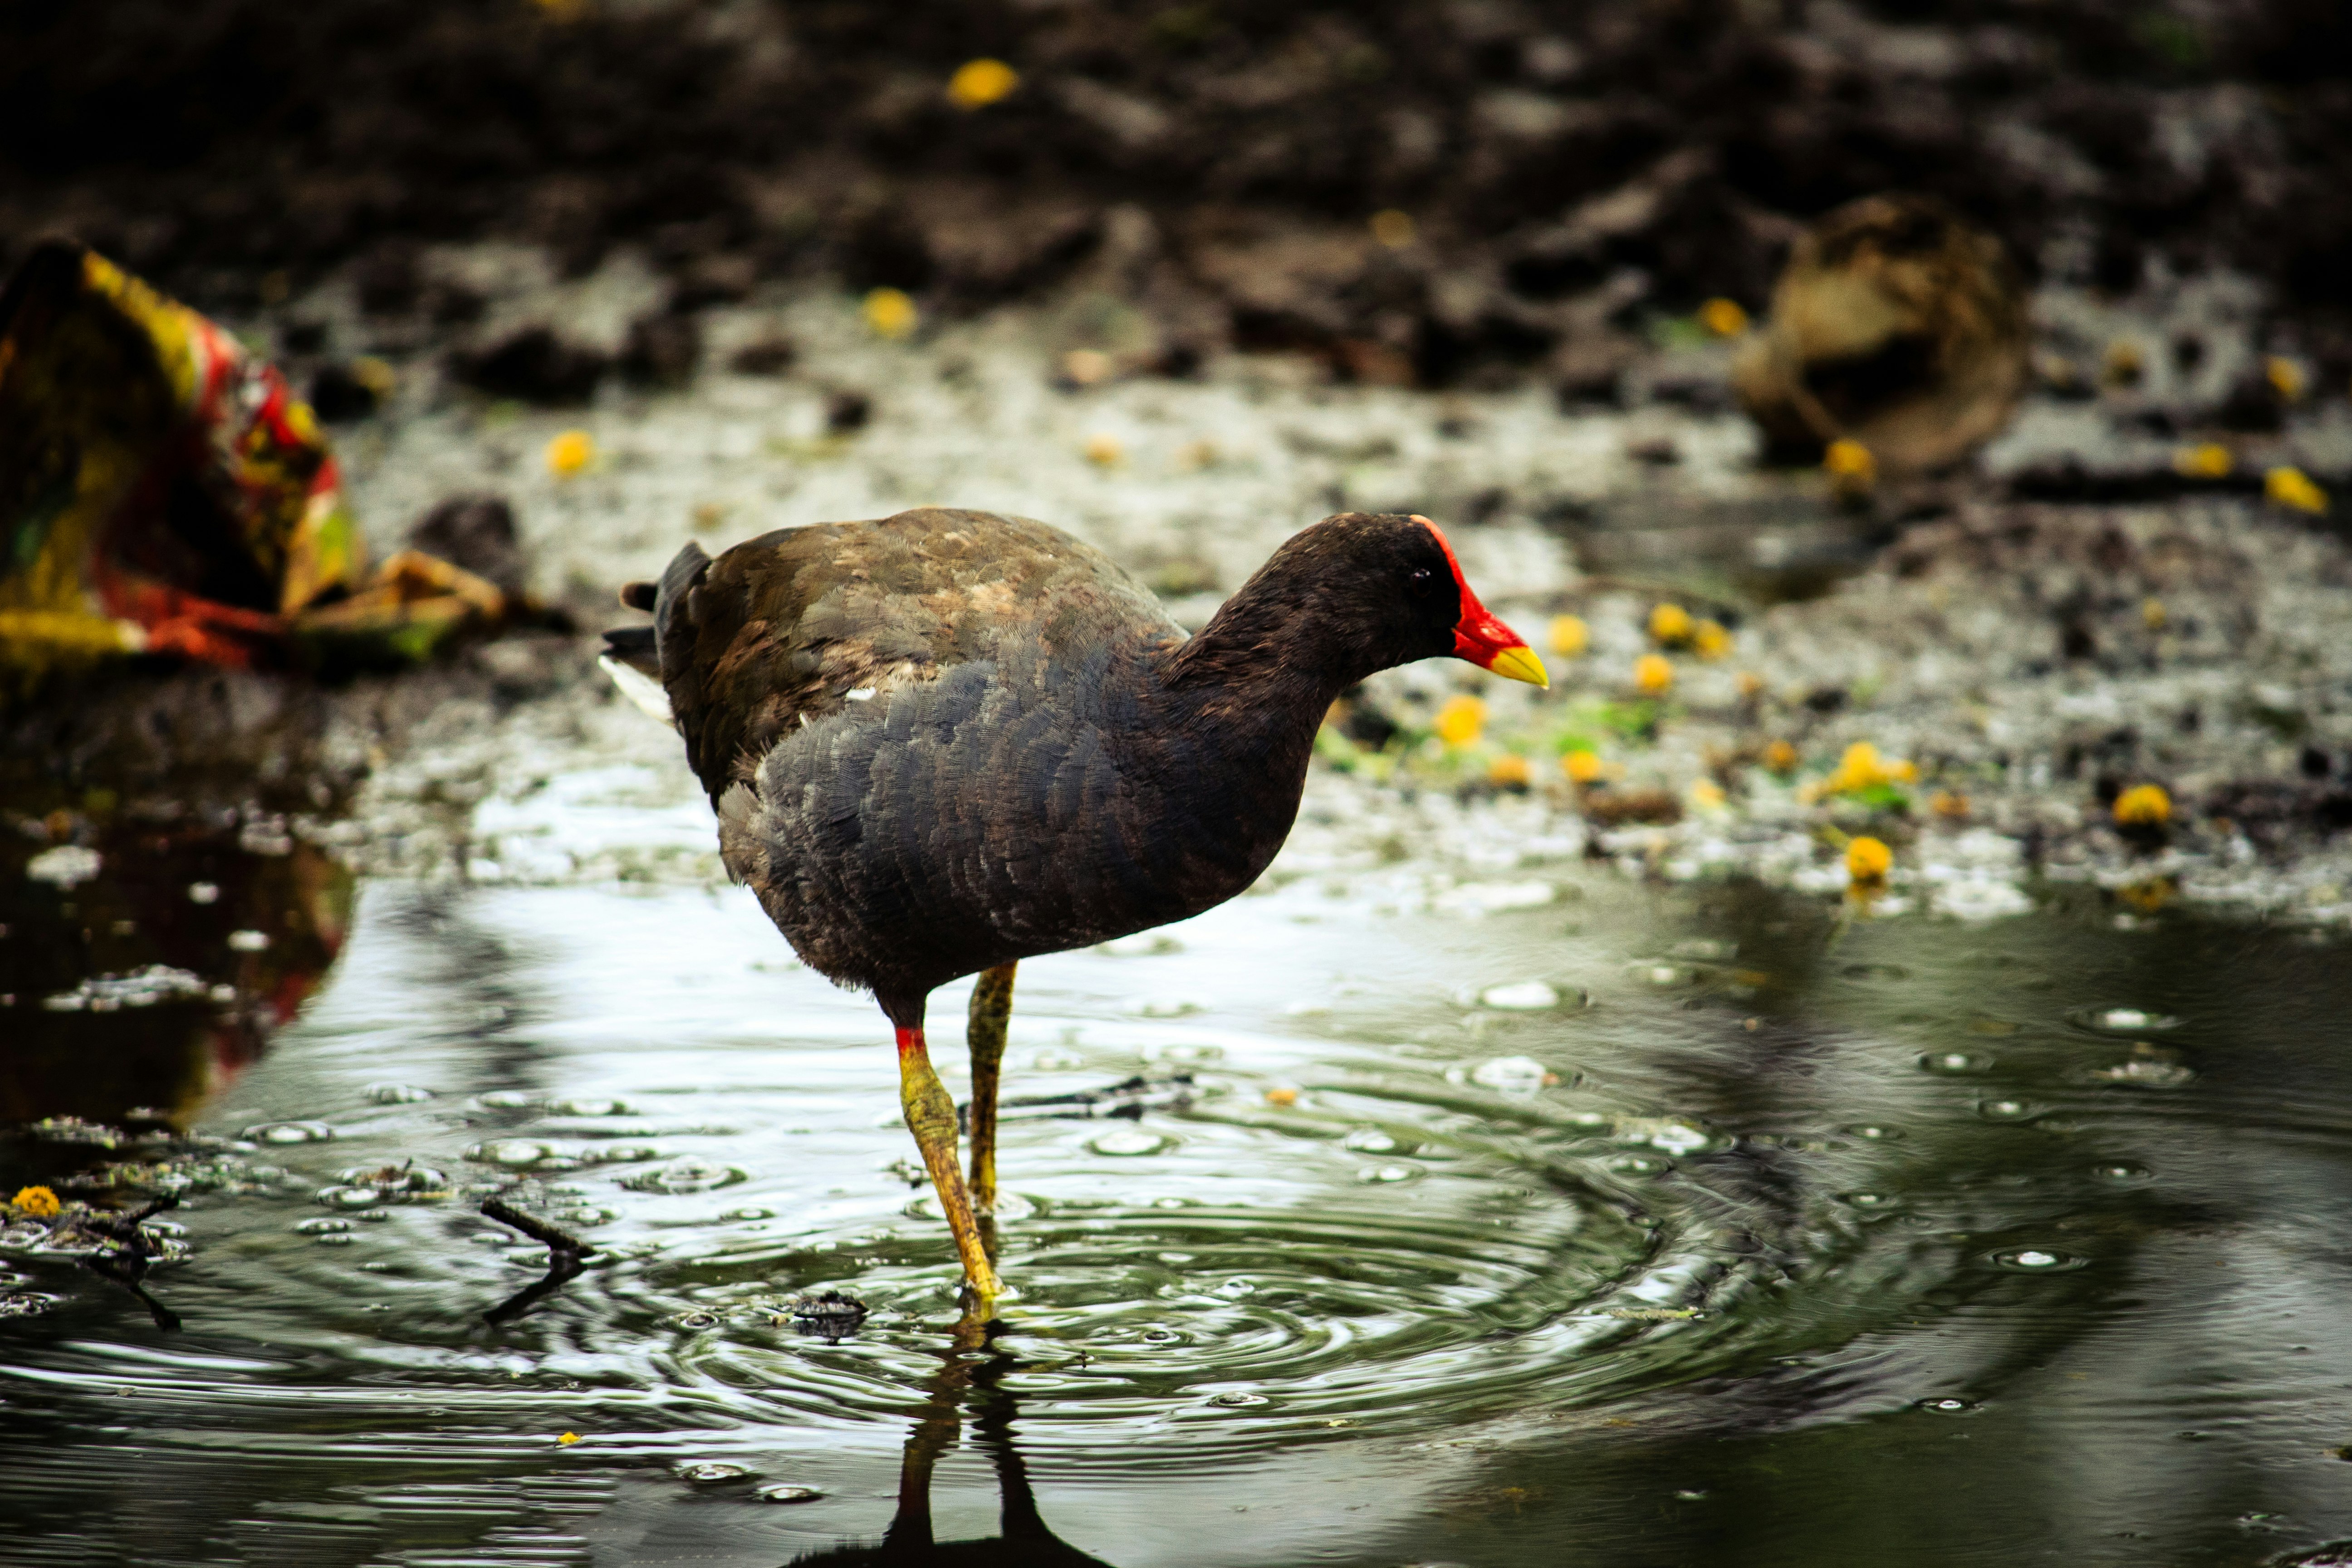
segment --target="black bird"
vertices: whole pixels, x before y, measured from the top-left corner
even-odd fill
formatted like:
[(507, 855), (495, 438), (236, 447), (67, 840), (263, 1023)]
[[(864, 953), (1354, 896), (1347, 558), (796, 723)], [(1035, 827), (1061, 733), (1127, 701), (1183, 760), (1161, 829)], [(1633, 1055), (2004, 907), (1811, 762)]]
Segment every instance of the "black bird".
[[(1381, 668), (1449, 654), (1515, 679), (1549, 685), (1541, 661), (1472, 593), (1440, 529), (1421, 516), (1340, 513), (1294, 534), (1197, 636), (1186, 637), (1146, 589), (1099, 552), (1039, 521), (929, 507), (878, 520), (778, 530), (710, 556), (688, 543), (655, 583), (628, 584), (622, 603), (654, 614), (654, 626), (607, 633), (606, 668), (632, 694), (673, 720), (718, 814), (720, 854), (809, 965), (839, 984), (870, 990), (897, 1030), (904, 1110), (953, 1231), (969, 1284), (984, 1307), (1000, 1290), (979, 1219), (993, 1206), (997, 1086), (1017, 962), (1189, 918), (1244, 890), (1275, 856), (1294, 821), (1318, 729), (1336, 696)], [(925, 1052), (925, 999), (939, 985), (971, 973), (971, 1181), (958, 1173), (956, 1110)]]

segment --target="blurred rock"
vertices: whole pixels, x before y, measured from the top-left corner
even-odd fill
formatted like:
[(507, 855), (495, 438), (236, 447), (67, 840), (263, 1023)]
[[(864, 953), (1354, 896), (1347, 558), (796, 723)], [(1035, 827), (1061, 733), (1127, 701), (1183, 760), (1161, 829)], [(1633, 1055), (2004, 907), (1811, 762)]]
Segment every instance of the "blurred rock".
[(551, 405), (574, 405), (587, 403), (610, 365), (609, 357), (602, 351), (564, 339), (550, 325), (525, 326), (479, 347), (453, 350), (447, 359), (450, 373), (459, 382), (492, 395)]
[(1868, 197), (1838, 209), (1802, 236), (1774, 290), (1769, 321), (1744, 346), (1733, 371), (1741, 401), (1775, 446), (1790, 456), (1812, 456), (1832, 440), (1851, 439), (1867, 447), (1883, 473), (1930, 471), (1950, 466), (2006, 425), (2028, 382), (2028, 331), (2021, 289), (1998, 241), (1971, 228), (1941, 203), (1914, 195)]
[(452, 496), (435, 506), (417, 524), (410, 536), (413, 547), (437, 555), (489, 582), (509, 597), (519, 597), (524, 591), (528, 563), (520, 545), (512, 510), (505, 498), (489, 492)]
[(624, 378), (639, 386), (673, 389), (690, 384), (702, 354), (702, 333), (693, 316), (663, 311), (645, 314), (630, 323), (619, 363)]

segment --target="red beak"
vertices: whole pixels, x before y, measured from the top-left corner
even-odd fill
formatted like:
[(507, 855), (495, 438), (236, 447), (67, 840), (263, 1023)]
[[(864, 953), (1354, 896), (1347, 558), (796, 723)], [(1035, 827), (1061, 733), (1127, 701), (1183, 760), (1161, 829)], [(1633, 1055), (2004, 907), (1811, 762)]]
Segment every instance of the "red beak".
[(1541, 660), (1523, 640), (1485, 607), (1468, 584), (1444, 532), (1429, 519), (1416, 515), (1412, 519), (1429, 529), (1439, 543), (1453, 572), (1459, 594), (1462, 613), (1455, 626), (1454, 656), (1497, 674), (1547, 689), (1549, 679)]

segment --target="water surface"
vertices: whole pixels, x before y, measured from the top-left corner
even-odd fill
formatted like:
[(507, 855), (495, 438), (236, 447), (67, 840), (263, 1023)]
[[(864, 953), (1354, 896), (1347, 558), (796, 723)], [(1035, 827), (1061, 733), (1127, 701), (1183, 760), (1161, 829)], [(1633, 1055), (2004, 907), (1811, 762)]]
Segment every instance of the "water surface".
[[(167, 1334), (133, 1299), (20, 1234), (0, 1262), (0, 1477), (12, 1563), (779, 1563), (882, 1537), (912, 1444), (940, 1541), (994, 1536), (1006, 1489), (1070, 1549), (1115, 1564), (2270, 1563), (2352, 1532), (2352, 1336), (2344, 1327), (2352, 989), (2335, 938), (2126, 909), (2076, 889), (1991, 925), (1858, 917), (1833, 901), (1741, 885), (1645, 886), (1570, 861), (1445, 894), (1413, 866), (1295, 878), (1160, 935), (1023, 966), (1006, 1092), (1040, 1098), (1147, 1080), (1134, 1115), (1034, 1107), (1004, 1130), (1003, 1268), (1017, 1291), (992, 1342), (957, 1338), (953, 1253), (897, 1115), (895, 1065), (878, 1012), (803, 969), (740, 889), (342, 885), (251, 836), (205, 864), (250, 940), (175, 952), (202, 988), (106, 1012), (37, 1007), (63, 973), (119, 973), (156, 955), (112, 949), (103, 900), (173, 909), (186, 869), (156, 841), (141, 904), (127, 856), (73, 889), (19, 882), (10, 926), (9, 1104), (130, 1127), (129, 1141), (63, 1127), (6, 1146), (5, 1185), (137, 1166), (102, 1203), (180, 1189), (150, 1289), (185, 1325)], [(547, 1251), (475, 1212), (491, 1194), (590, 1240), (588, 1270), (501, 1327), (482, 1314), (541, 1275)], [(790, 1302), (831, 1288), (868, 1304), (865, 1325), (837, 1342), (795, 1331)], [(960, 987), (933, 999), (935, 1055), (961, 1089)]]

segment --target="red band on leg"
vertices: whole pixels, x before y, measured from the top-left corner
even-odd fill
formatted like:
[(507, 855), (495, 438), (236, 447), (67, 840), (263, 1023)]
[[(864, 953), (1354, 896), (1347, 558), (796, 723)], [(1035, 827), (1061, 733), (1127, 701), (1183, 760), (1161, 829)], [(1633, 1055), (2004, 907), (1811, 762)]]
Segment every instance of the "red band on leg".
[(898, 1050), (902, 1058), (911, 1054), (923, 1054), (927, 1051), (923, 1029), (898, 1027), (896, 1031)]

